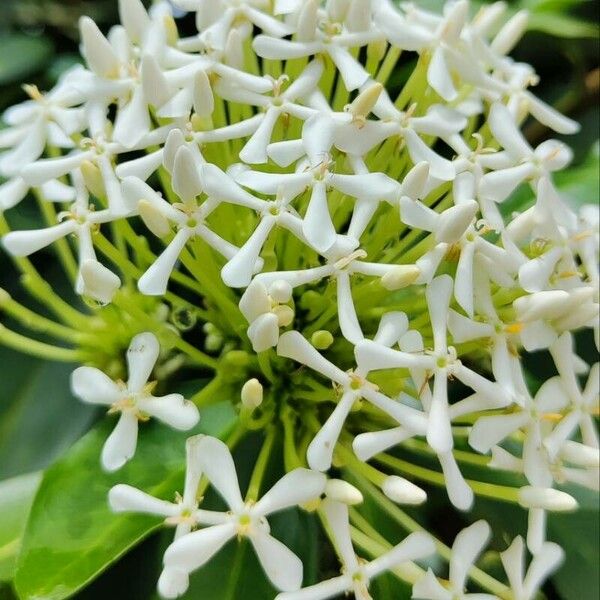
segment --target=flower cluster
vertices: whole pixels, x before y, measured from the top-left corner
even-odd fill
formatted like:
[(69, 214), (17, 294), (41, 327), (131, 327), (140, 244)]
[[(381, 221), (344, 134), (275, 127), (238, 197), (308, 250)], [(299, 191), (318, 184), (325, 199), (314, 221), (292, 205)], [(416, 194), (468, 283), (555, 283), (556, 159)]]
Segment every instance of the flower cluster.
[[(1, 209), (13, 209), (33, 189), (50, 223), (44, 230), (4, 231), (3, 246), (32, 277), (27, 257), (55, 242), (76, 289), (100, 318), (111, 304), (139, 324), (127, 354), (129, 382), (112, 381), (89, 351), (71, 379), (74, 395), (121, 414), (101, 456), (104, 468), (115, 471), (134, 456), (139, 421), (154, 417), (177, 429), (191, 430), (199, 420), (198, 408), (222, 390), (236, 390), (242, 428), (264, 428), (266, 453), (280, 430), (284, 432), (286, 474), (258, 500), (264, 459), (244, 499), (228, 444), (206, 435), (188, 438), (186, 488), (174, 504), (123, 484), (109, 494), (113, 510), (155, 513), (178, 528), (166, 554), (158, 591), (168, 599), (186, 592), (189, 577), (233, 537), (247, 537), (281, 600), (328, 598), (347, 591), (367, 600), (370, 580), (388, 569), (412, 584), (415, 599), (464, 598), (468, 577), (494, 595), (530, 600), (563, 557), (560, 547), (546, 540), (546, 512), (576, 509), (575, 498), (555, 486), (568, 482), (598, 490), (599, 442), (594, 419), (598, 412), (599, 363), (590, 367), (575, 354), (573, 331), (592, 327), (598, 345), (598, 208), (589, 204), (576, 213), (560, 197), (551, 175), (572, 160), (568, 146), (552, 138), (533, 148), (519, 130), (529, 116), (561, 135), (576, 132), (579, 126), (530, 92), (537, 80), (532, 68), (507, 56), (526, 29), (526, 15), (519, 12), (502, 25), (503, 2), (484, 7), (470, 20), (467, 0), (448, 1), (441, 15), (386, 0), (173, 0), (173, 5), (196, 14), (197, 35), (179, 37), (169, 3), (157, 2), (148, 12), (140, 0), (120, 0), (121, 23), (105, 36), (89, 17), (80, 19), (81, 49), (87, 65), (69, 69), (49, 94), (25, 85), (30, 99), (3, 114), (8, 127), (0, 132)], [(451, 552), (449, 584), (416, 564), (437, 550), (430, 535), (415, 530), (396, 546), (366, 562), (355, 555), (351, 505), (362, 502), (362, 480), (396, 504), (421, 505), (428, 495), (413, 480), (443, 485), (453, 506), (467, 512), (486, 484), (466, 480), (461, 473), (460, 452), (488, 467), (517, 472), (524, 483), (518, 488), (496, 487), (529, 511), (527, 547), (533, 558), (524, 576), (525, 545), (519, 536), (501, 555), (509, 585), (478, 577), (472, 567), (491, 534), (489, 524), (480, 520), (458, 534)], [(293, 506), (319, 511), (342, 565), (341, 576), (302, 589), (302, 562), (269, 532), (268, 515)], [(165, 341), (199, 368), (215, 371), (215, 379), (190, 402), (177, 393), (155, 398), (149, 378)], [(204, 321), (203, 348), (186, 337), (187, 326), (173, 327), (134, 304), (143, 296), (160, 296), (166, 311), (183, 309)], [(533, 393), (520, 354), (544, 349), (549, 350), (558, 372)], [(441, 474), (395, 458), (407, 443), (438, 459)], [(229, 507), (222, 513), (198, 507), (200, 480), (210, 482)], [(530, 186), (535, 201), (524, 211), (507, 216), (502, 204), (520, 186)], [(400, 91), (388, 84), (396, 65), (406, 57), (413, 69)], [(164, 364), (169, 375), (180, 366), (176, 358)], [(354, 483), (330, 478), (339, 471)]]

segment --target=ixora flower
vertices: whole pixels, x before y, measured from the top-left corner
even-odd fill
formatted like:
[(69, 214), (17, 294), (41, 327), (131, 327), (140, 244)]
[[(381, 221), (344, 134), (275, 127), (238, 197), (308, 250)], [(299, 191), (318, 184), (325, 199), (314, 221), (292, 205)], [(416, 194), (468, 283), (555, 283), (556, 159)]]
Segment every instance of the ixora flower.
[[(247, 538), (280, 600), (317, 600), (347, 593), (368, 600), (386, 571), (411, 587), (415, 598), (446, 600), (454, 598), (534, 598), (563, 555), (546, 526), (547, 513), (575, 511), (581, 488), (598, 491), (598, 362), (580, 349), (593, 329), (599, 347), (598, 207), (572, 208), (554, 177), (573, 157), (565, 142), (550, 139), (532, 145), (520, 131), (528, 116), (561, 135), (575, 132), (579, 125), (532, 95), (537, 75), (508, 55), (527, 27), (523, 10), (502, 24), (503, 2), (483, 7), (473, 19), (467, 0), (448, 1), (441, 14), (390, 0), (156, 0), (148, 10), (142, 0), (119, 0), (120, 23), (105, 33), (87, 16), (79, 24), (84, 64), (68, 70), (48, 93), (26, 85), (27, 100), (3, 113), (7, 127), (0, 132), (1, 239), (39, 313), (1, 291), (0, 343), (38, 356), (82, 364), (72, 375), (72, 394), (120, 416), (100, 455), (106, 471), (120, 469), (148, 439), (139, 422), (154, 418), (183, 433), (194, 427), (203, 413), (224, 403), (233, 423), (222, 435), (194, 435), (186, 441), (186, 474), (182, 495), (154, 497), (125, 480), (110, 489), (108, 500), (114, 512), (154, 514), (176, 530), (157, 583), (160, 595), (173, 599), (193, 588), (194, 571), (211, 572), (210, 559), (235, 538)], [(305, 529), (340, 558), (341, 574), (305, 582), (303, 562), (269, 526), (270, 515), (297, 507), (322, 528)], [(507, 577), (482, 573), (481, 551), (505, 546), (486, 521), (469, 518), (480, 497), (498, 499), (528, 512), (527, 527), (500, 556)], [(450, 550), (433, 537), (444, 502), (461, 511), (465, 525)], [(32, 191), (44, 221), (30, 230), (13, 230), (13, 214)], [(139, 452), (135, 467), (149, 474), (162, 458), (160, 439), (154, 453)], [(242, 442), (263, 444), (256, 460), (234, 464)], [(198, 31), (181, 39), (176, 18), (184, 11), (195, 25)], [(529, 372), (530, 355), (538, 350), (546, 374), (541, 382)], [(112, 380), (121, 370), (123, 341), (132, 338), (127, 354), (128, 382)], [(38, 271), (50, 262), (65, 273), (55, 285)], [(152, 395), (167, 387), (190, 390), (190, 402), (180, 394)], [(533, 199), (524, 210), (513, 191), (525, 190)], [(62, 292), (68, 280), (83, 303)], [(249, 485), (243, 496), (237, 479)], [(218, 494), (203, 496), (209, 484)], [(526, 574), (525, 552), (532, 553)]]
[(177, 429), (188, 430), (195, 426), (199, 419), (199, 413), (195, 405), (185, 400), (181, 394), (171, 394), (161, 397), (152, 396), (152, 392), (156, 384), (148, 381), (158, 357), (160, 350), (158, 339), (151, 333), (141, 333), (133, 338), (127, 351), (128, 379), (126, 384), (121, 381), (115, 382), (99, 369), (84, 366), (76, 369), (71, 376), (71, 386), (74, 394), (84, 402), (110, 406), (109, 413), (120, 413), (119, 419), (115, 428), (106, 441), (102, 453), (102, 466), (111, 472), (118, 469), (134, 456), (137, 442), (139, 421), (145, 421), (153, 417)]
[(208, 520), (203, 519), (202, 513), (193, 513), (199, 523), (209, 525), (177, 539), (165, 552), (164, 562), (166, 570), (189, 573), (201, 567), (229, 541), (235, 537), (247, 537), (252, 544), (265, 572), (275, 587), (282, 590), (297, 590), (302, 584), (303, 569), (301, 560), (281, 542), (272, 536), (266, 517), (273, 513), (317, 499), (325, 491), (326, 477), (321, 473), (300, 468), (290, 471), (257, 501), (244, 501), (240, 491), (233, 459), (227, 446), (218, 439), (206, 436), (199, 441), (197, 447), (199, 464), (204, 474), (228, 505), (229, 511), (220, 513), (211, 513)]

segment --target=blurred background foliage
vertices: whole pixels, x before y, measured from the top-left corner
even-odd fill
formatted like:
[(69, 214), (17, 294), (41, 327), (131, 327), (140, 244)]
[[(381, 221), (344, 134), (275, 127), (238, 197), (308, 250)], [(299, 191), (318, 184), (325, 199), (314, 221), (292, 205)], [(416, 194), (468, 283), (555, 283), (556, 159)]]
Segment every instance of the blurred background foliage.
[[(67, 379), (72, 368), (21, 355), (0, 346), (0, 600), (11, 600), (16, 597), (11, 584), (24, 526), (42, 470), (68, 454), (53, 467), (53, 475), (60, 474), (63, 460), (76, 460), (94, 445), (94, 431), (67, 453), (69, 449), (94, 423), (100, 414), (71, 398)], [(555, 177), (560, 190), (575, 204), (598, 203), (599, 133), (598, 4), (593, 0), (521, 0), (509, 2), (509, 13), (525, 8), (531, 12), (530, 29), (513, 54), (516, 60), (532, 63), (541, 79), (535, 93), (583, 124), (579, 134), (563, 138), (576, 151), (572, 166)], [(43, 90), (51, 87), (64, 70), (79, 61), (76, 20), (83, 14), (93, 17), (104, 30), (117, 21), (117, 0), (1, 0), (0, 5), (0, 111), (25, 98), (20, 84), (33, 82)], [(598, 599), (598, 507), (595, 495), (576, 492), (582, 508), (578, 514), (551, 518), (548, 534), (567, 549), (567, 563), (545, 590), (548, 596), (571, 600)], [(91, 567), (96, 580), (74, 596), (81, 599), (156, 599), (154, 589), (160, 566), (160, 556), (172, 532), (154, 534), (119, 561), (107, 554)], [(231, 545), (193, 579), (188, 598), (261, 600), (274, 597), (251, 553)], [(273, 519), (274, 531), (304, 558), (310, 581), (337, 569), (336, 561), (327, 551), (315, 518), (298, 512)], [(525, 527), (523, 512), (488, 500), (477, 504), (476, 516), (490, 518), (501, 548)], [(450, 542), (465, 518), (450, 512), (433, 494), (425, 516), (422, 511), (416, 517)], [(26, 202), (7, 216), (14, 227), (25, 228), (39, 226), (35, 202)], [(18, 297), (18, 277), (0, 248), (0, 287)], [(409, 597), (409, 591), (388, 577), (382, 579), (373, 590), (375, 599)], [(393, 539), (397, 526), (367, 503), (362, 513)], [(528, 361), (533, 378), (548, 378), (547, 356), (540, 352)], [(259, 440), (250, 440), (238, 452), (247, 478)], [(61, 279), (51, 253), (42, 254), (42, 271), (53, 284)], [(523, 186), (508, 203), (507, 210), (521, 209), (533, 200), (529, 189)], [(537, 144), (550, 134), (536, 122), (524, 125), (528, 139)], [(217, 413), (205, 426), (214, 434), (225, 431), (228, 417)], [(578, 340), (579, 351), (590, 363), (596, 360), (590, 336)], [(482, 557), (492, 574), (498, 567), (497, 554)], [(182, 19), (183, 32), (193, 33), (193, 18)], [(439, 9), (441, 0), (425, 0), (418, 5)], [(109, 481), (88, 481), (96, 493)], [(73, 590), (86, 583), (74, 573)], [(401, 68), (392, 83), (402, 84)], [(86, 496), (86, 487), (69, 490)], [(48, 501), (48, 518), (52, 520), (52, 502)], [(22, 581), (19, 589), (27, 589), (28, 581)], [(98, 475), (90, 464), (92, 480)], [(75, 506), (84, 512), (85, 503)], [(102, 532), (102, 521), (95, 525)], [(482, 2), (472, 2), (474, 9)]]

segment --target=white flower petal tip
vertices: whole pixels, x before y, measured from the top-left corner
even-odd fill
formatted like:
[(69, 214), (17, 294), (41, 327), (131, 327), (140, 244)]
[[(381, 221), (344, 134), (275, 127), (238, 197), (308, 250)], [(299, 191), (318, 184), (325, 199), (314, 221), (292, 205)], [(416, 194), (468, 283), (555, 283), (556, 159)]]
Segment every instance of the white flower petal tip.
[(382, 490), (387, 497), (396, 503), (404, 505), (419, 505), (424, 503), (427, 499), (427, 495), (425, 491), (411, 482), (399, 476), (388, 476), (385, 480), (382, 486)]
[(158, 590), (161, 597), (169, 600), (177, 598), (183, 595), (187, 590), (189, 586), (189, 574), (184, 570), (173, 567), (165, 567), (160, 576), (158, 582)]
[(104, 305), (109, 304), (112, 300), (115, 294), (121, 285), (121, 281), (117, 275), (97, 261), (89, 259), (82, 264), (80, 273), (83, 283), (83, 287), (82, 294), (91, 298)]
[(570, 512), (575, 511), (578, 507), (578, 502), (570, 495), (562, 491), (550, 488), (543, 488), (531, 486), (526, 486), (519, 489), (518, 497), (520, 505), (526, 508), (538, 508), (554, 512)]
[(325, 495), (328, 499), (348, 505), (354, 505), (361, 504), (364, 498), (361, 492), (353, 485), (343, 480), (337, 479), (328, 479), (325, 488)]

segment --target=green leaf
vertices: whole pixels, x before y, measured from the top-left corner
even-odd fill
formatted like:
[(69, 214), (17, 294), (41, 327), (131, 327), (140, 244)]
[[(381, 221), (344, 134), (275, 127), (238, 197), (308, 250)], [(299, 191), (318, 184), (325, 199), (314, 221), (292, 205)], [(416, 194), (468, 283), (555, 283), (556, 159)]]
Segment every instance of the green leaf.
[(0, 55), (0, 85), (5, 85), (16, 81), (20, 81), (45, 67), (53, 53), (53, 44), (47, 37), (34, 37), (23, 34), (12, 33), (0, 35), (0, 47), (2, 51)]
[(2, 384), (0, 392), (0, 479), (44, 468), (65, 451), (89, 428), (97, 413), (95, 409), (76, 400), (71, 393), (69, 379), (73, 366), (46, 362), (26, 356), (5, 348), (0, 348), (0, 380)]
[(13, 578), (17, 554), (20, 548), (22, 534), (25, 528), (29, 512), (42, 477), (42, 473), (31, 473), (0, 482), (0, 581), (7, 581)]
[(114, 423), (106, 422), (95, 428), (83, 438), (57, 463), (47, 470), (35, 499), (26, 528), (17, 567), (15, 585), (21, 600), (59, 600), (69, 597), (88, 583), (159, 525), (161, 519), (139, 515), (114, 515), (107, 505), (107, 493), (114, 484), (125, 482), (160, 497), (172, 499), (175, 492), (182, 488), (185, 463), (185, 440), (190, 434), (205, 433), (222, 437), (228, 433), (235, 422), (236, 416), (230, 403), (222, 403), (205, 409), (199, 426), (191, 432), (177, 432), (161, 424), (152, 422), (142, 427), (136, 455), (123, 469), (111, 474), (102, 472), (99, 463), (101, 449)]

